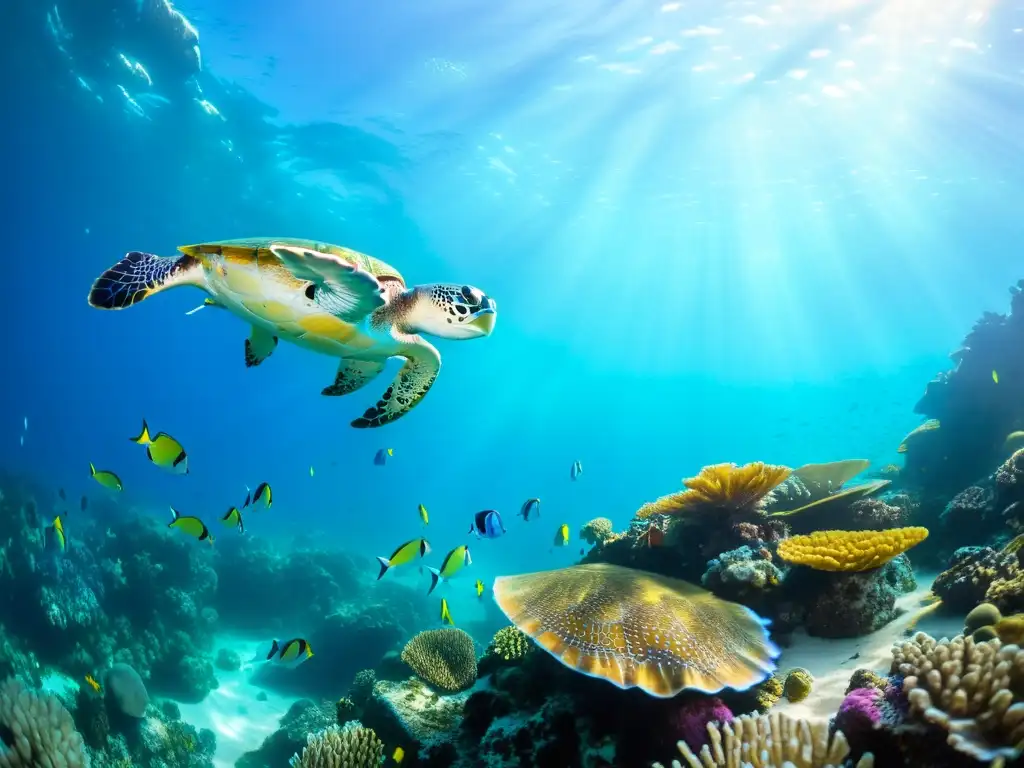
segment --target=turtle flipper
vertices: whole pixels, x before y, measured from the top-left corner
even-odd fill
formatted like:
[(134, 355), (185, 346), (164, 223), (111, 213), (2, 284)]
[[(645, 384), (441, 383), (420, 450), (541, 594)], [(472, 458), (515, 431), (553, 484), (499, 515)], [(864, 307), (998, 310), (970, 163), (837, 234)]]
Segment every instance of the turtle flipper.
[(245, 341), (245, 362), (247, 368), (257, 366), (267, 359), (276, 348), (279, 338), (265, 329), (253, 325), (250, 335)]
[(269, 249), (296, 278), (309, 281), (315, 285), (313, 298), (319, 305), (332, 314), (347, 322), (357, 322), (385, 304), (381, 283), (370, 273), (359, 266), (351, 264), (337, 256), (290, 245), (274, 244)]
[(87, 300), (91, 306), (102, 309), (121, 309), (131, 306), (160, 291), (180, 285), (203, 286), (203, 271), (200, 262), (189, 255), (169, 257), (164, 257), (142, 252), (129, 252), (123, 259), (100, 275), (93, 284)]
[(341, 396), (352, 393), (366, 385), (382, 371), (385, 365), (385, 361), (369, 361), (350, 359), (342, 359), (339, 365), (334, 383), (321, 391), (323, 396)]
[(400, 355), (405, 357), (406, 361), (394, 380), (376, 404), (370, 408), (360, 417), (351, 422), (351, 426), (357, 428), (374, 428), (383, 426), (403, 416), (420, 402), (430, 389), (437, 377), (441, 367), (440, 355), (436, 349), (427, 342), (417, 337), (412, 337), (416, 341), (405, 344)]

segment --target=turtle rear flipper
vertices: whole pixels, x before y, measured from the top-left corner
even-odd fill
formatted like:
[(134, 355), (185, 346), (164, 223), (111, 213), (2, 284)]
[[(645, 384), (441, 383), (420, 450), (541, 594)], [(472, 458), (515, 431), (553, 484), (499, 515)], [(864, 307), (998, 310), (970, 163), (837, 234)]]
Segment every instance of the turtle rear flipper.
[(429, 390), (438, 376), (441, 366), (440, 356), (436, 348), (418, 337), (405, 337), (416, 340), (405, 344), (400, 354), (407, 359), (392, 383), (375, 406), (370, 408), (360, 417), (351, 422), (351, 426), (357, 428), (374, 428), (383, 426), (400, 418), (419, 403)]
[(91, 306), (102, 309), (121, 309), (131, 306), (160, 291), (180, 285), (202, 286), (203, 280), (201, 263), (190, 255), (166, 257), (141, 252), (130, 252), (120, 261), (101, 274), (93, 284), (87, 300)]

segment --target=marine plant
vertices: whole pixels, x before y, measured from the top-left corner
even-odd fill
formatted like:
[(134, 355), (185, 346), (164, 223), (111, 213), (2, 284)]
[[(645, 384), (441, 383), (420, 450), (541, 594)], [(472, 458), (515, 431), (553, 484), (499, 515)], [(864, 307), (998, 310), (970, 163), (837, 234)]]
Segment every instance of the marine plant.
[(344, 726), (334, 725), (308, 736), (306, 745), (301, 754), (294, 755), (288, 763), (293, 768), (378, 768), (383, 756), (383, 744), (372, 729), (363, 727), (354, 722)]
[(471, 636), (460, 629), (450, 627), (420, 632), (408, 642), (402, 652), (402, 658), (423, 681), (446, 692), (456, 692), (464, 690), (472, 686), (477, 676), (477, 665), (475, 647)]

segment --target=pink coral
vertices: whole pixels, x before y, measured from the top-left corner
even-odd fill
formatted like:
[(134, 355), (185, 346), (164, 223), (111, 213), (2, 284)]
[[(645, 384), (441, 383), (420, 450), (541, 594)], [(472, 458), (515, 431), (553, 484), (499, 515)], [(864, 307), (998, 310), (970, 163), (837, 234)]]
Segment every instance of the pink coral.
[(733, 722), (733, 715), (729, 708), (718, 697), (702, 697), (685, 702), (674, 714), (674, 730), (677, 735), (677, 740), (684, 740), (693, 752), (698, 752), (709, 740), (707, 726), (709, 722), (729, 723)]
[(835, 720), (836, 728), (844, 733), (853, 744), (862, 734), (873, 729), (882, 721), (882, 712), (883, 692), (876, 687), (854, 689), (846, 696), (841, 704)]

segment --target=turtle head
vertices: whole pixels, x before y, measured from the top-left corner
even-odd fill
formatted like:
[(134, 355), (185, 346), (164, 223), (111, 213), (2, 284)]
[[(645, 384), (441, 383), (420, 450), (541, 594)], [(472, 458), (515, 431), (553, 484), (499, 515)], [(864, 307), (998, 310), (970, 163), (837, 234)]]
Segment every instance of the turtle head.
[(495, 325), (497, 314), (496, 302), (477, 288), (467, 285), (438, 283), (417, 286), (408, 291), (409, 300), (406, 305), (406, 310), (400, 322), (403, 329), (413, 333), (422, 333), (452, 340), (473, 339), (490, 335)]

